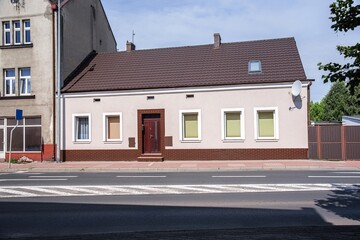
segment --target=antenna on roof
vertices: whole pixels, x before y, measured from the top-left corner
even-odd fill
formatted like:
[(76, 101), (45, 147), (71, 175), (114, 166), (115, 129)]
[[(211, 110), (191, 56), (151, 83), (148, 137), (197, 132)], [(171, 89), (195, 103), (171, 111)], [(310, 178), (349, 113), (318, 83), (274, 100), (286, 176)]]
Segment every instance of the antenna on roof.
[(135, 34), (134, 30), (132, 30), (132, 43), (134, 43), (134, 38)]

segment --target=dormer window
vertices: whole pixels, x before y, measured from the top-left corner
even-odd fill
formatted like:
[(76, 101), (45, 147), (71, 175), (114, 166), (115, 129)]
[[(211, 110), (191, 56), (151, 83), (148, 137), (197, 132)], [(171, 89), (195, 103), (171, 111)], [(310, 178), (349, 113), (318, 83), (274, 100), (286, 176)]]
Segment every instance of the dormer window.
[(262, 69), (261, 68), (261, 61), (259, 60), (251, 60), (253, 61), (249, 61), (249, 64), (248, 69), (249, 73), (261, 73)]

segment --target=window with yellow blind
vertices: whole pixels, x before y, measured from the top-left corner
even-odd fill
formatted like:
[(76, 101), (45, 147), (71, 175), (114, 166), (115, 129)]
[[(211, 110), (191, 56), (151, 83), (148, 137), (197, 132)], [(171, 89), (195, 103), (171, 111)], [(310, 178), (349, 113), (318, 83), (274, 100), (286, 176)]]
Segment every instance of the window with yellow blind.
[(200, 110), (183, 110), (185, 111), (180, 111), (180, 128), (181, 130), (180, 135), (180, 139), (181, 141), (194, 140), (201, 140), (201, 117)]
[(238, 108), (236, 109), (222, 109), (222, 139), (225, 140), (241, 140), (245, 138), (244, 117), (243, 118), (244, 113), (244, 109), (242, 108)]
[(257, 139), (278, 139), (278, 131), (277, 108), (267, 108), (265, 109), (259, 109), (255, 110), (256, 112), (256, 135)]
[(122, 141), (122, 113), (104, 113), (104, 141), (118, 141), (116, 142)]

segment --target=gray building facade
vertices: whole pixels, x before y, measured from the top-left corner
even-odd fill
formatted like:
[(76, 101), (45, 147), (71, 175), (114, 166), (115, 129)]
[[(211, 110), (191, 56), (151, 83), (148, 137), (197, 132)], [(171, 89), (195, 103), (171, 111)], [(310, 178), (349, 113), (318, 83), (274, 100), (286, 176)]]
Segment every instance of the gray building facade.
[[(49, 160), (54, 158), (56, 149), (55, 133), (56, 105), (56, 75), (57, 65), (56, 61), (57, 7), (54, 1), (34, 0), (0, 0), (0, 22), (1, 26), (0, 49), (0, 71), (1, 75), (0, 88), (0, 158), (6, 158), (10, 147), (10, 131), (16, 124), (14, 117), (16, 109), (23, 109), (24, 119), (14, 131), (13, 136), (12, 150), (14, 158), (27, 156), (35, 160)], [(61, 55), (62, 67), (62, 73), (61, 82), (65, 79), (87, 55), (93, 51), (102, 52), (116, 52), (116, 42), (100, 0), (89, 0), (85, 1), (73, 0), (62, 1), (62, 30), (62, 51)]]

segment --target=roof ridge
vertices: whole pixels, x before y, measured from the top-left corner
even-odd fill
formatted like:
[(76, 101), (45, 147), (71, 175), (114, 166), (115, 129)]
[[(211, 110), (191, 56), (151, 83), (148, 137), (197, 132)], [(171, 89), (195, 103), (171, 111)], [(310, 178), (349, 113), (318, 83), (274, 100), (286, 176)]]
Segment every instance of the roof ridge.
[[(188, 45), (182, 46), (164, 47), (160, 47), (144, 49), (134, 50), (130, 52), (149, 51), (171, 49), (189, 48), (202, 47), (209, 46), (213, 46), (213, 44), (202, 44), (198, 45)], [(245, 43), (262, 42), (271, 41), (291, 39), (296, 39), (293, 37), (280, 37), (278, 38), (261, 39), (253, 40), (240, 41), (232, 42), (227, 42), (221, 43), (221, 45), (238, 44)], [(112, 52), (105, 52), (97, 53), (101, 55), (104, 54), (110, 54), (115, 53), (113, 54), (127, 52), (125, 49), (124, 51)]]

